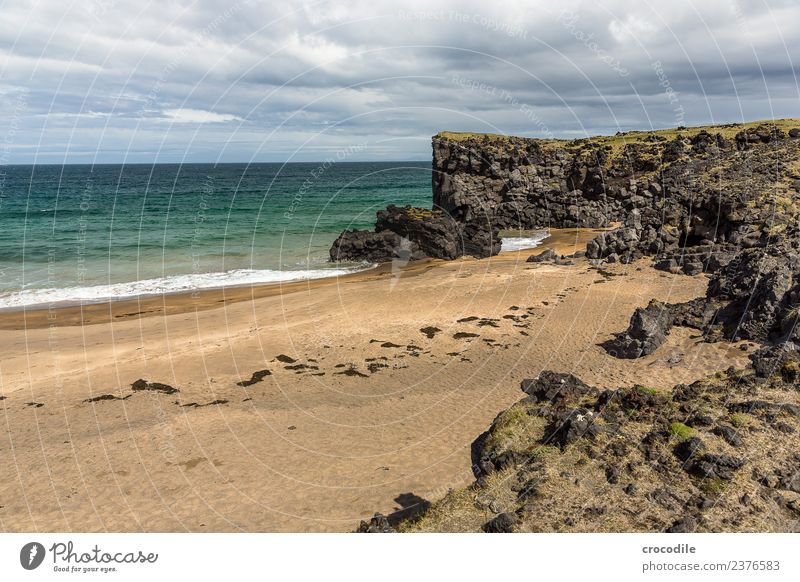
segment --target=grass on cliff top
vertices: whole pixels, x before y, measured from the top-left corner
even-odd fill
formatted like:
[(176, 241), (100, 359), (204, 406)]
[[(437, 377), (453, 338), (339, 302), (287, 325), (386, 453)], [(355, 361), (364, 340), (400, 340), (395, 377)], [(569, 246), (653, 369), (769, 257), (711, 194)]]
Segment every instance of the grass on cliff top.
[[(682, 129), (674, 128), (646, 131), (629, 131), (607, 136), (594, 136), (569, 140), (565, 139), (550, 139), (528, 138), (544, 144), (562, 144), (579, 141), (588, 141), (606, 145), (613, 145), (620, 142), (629, 143), (639, 142), (651, 136), (660, 136), (670, 141), (679, 135), (692, 136), (705, 130), (711, 133), (718, 133), (727, 138), (732, 138), (742, 130), (765, 124), (772, 124), (785, 131), (796, 127), (800, 128), (800, 118), (788, 118), (776, 120), (762, 120), (739, 124), (730, 124), (689, 127)], [(442, 131), (438, 133), (435, 137), (457, 142), (472, 139), (485, 139), (491, 141), (502, 141), (514, 136), (490, 133)]]

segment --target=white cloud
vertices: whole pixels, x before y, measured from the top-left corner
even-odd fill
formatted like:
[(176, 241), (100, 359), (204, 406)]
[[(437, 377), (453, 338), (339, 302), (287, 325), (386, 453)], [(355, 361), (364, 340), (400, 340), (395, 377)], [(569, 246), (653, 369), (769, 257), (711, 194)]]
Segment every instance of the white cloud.
[(646, 40), (649, 34), (655, 32), (656, 28), (652, 23), (640, 17), (630, 15), (624, 21), (614, 20), (609, 23), (609, 30), (614, 38), (618, 42), (625, 42), (629, 40), (641, 41)]
[(234, 121), (243, 121), (241, 117), (229, 114), (221, 114), (210, 111), (188, 108), (179, 108), (177, 109), (168, 109), (163, 111), (164, 117), (172, 123), (222, 123)]

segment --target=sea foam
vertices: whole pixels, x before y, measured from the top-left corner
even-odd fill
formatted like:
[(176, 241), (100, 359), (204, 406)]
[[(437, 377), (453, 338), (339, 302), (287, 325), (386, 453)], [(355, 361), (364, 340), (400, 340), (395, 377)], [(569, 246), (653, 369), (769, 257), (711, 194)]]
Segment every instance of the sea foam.
[(501, 252), (510, 252), (539, 247), (543, 240), (549, 237), (549, 232), (543, 231), (540, 233), (535, 233), (534, 235), (526, 237), (503, 237), (502, 239)]
[(176, 275), (166, 277), (103, 285), (57, 288), (31, 289), (0, 295), (0, 309), (17, 308), (32, 306), (59, 305), (77, 305), (144, 296), (191, 292), (199, 290), (270, 283), (285, 282), (333, 277), (349, 274), (368, 267), (341, 268), (298, 270), (261, 270), (239, 269), (226, 272)]

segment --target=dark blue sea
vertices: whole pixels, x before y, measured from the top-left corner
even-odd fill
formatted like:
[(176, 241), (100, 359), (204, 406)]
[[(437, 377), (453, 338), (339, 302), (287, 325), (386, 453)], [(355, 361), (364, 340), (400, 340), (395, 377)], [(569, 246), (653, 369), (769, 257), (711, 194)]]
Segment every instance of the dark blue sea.
[(376, 211), (391, 203), (431, 207), (431, 168), (429, 163), (323, 163), (258, 164), (4, 166), (0, 168), (0, 308), (60, 302), (80, 302), (226, 286), (333, 276), (366, 266), (328, 263), (328, 247), (344, 228), (373, 228)]

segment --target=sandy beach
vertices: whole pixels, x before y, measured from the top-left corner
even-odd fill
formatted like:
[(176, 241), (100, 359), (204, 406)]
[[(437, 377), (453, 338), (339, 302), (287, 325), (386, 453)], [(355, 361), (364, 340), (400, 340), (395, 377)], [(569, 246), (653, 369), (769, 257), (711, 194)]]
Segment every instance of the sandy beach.
[[(423, 261), (399, 269), (388, 266), (336, 279), (213, 291), (59, 309), (0, 313), (0, 334), (4, 348), (0, 371), (4, 431), (0, 435), (0, 458), (5, 469), (0, 485), (0, 530), (9, 531), (349, 531), (375, 511), (388, 513), (472, 483), (469, 446), (498, 413), (520, 398), (519, 382), (545, 369), (572, 372), (598, 387), (640, 384), (666, 388), (748, 361), (737, 343), (704, 343), (696, 330), (677, 328), (654, 354), (635, 360), (613, 359), (598, 345), (626, 327), (632, 311), (653, 298), (677, 303), (705, 294), (707, 275), (689, 277), (652, 270), (649, 260), (594, 268), (584, 258), (565, 266), (525, 263), (531, 252), (519, 251), (483, 260)], [(596, 231), (559, 230), (534, 252), (553, 247), (565, 255), (584, 248)]]

